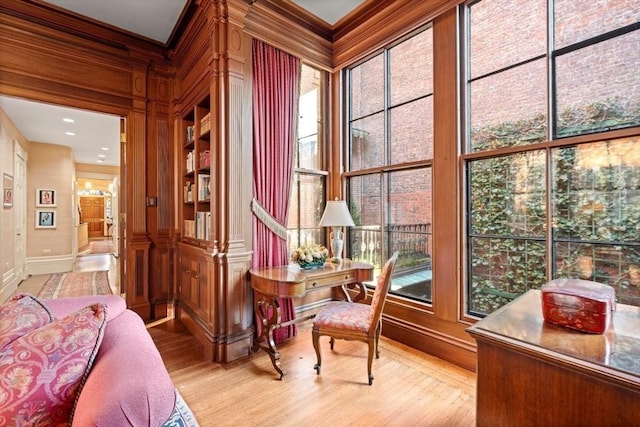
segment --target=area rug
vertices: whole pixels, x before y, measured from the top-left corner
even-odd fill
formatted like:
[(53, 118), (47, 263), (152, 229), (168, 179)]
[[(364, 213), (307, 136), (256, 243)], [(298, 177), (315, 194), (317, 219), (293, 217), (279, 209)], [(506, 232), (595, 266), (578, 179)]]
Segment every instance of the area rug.
[(100, 254), (110, 254), (114, 252), (113, 240), (96, 240), (94, 241), (90, 241), (88, 245), (85, 250), (79, 253), (78, 256), (82, 256)]
[(94, 271), (92, 272), (81, 272), (53, 273), (49, 279), (44, 283), (43, 287), (37, 296), (44, 299), (51, 299), (69, 297), (101, 295), (111, 295), (112, 293), (109, 283), (108, 276), (108, 271)]

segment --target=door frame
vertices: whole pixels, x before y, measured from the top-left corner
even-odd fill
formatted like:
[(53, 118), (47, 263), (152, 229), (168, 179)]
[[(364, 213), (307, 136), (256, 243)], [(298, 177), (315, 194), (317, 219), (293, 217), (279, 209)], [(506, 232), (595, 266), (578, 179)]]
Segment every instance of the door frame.
[(28, 161), (28, 154), (16, 139), (14, 141), (14, 223), (16, 231), (14, 237), (14, 270), (18, 283), (28, 277), (26, 266), (26, 249), (27, 235), (26, 218), (27, 204), (26, 173)]

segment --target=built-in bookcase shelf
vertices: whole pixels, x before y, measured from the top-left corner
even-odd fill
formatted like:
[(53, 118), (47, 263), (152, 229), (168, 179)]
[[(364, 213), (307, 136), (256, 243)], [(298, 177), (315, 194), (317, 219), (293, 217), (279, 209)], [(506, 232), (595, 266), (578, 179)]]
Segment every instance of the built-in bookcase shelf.
[(182, 235), (183, 239), (211, 240), (212, 215), (211, 200), (212, 189), (211, 182), (211, 133), (213, 124), (210, 112), (210, 96), (205, 96), (182, 117), (183, 132), (182, 157), (183, 164), (182, 185)]

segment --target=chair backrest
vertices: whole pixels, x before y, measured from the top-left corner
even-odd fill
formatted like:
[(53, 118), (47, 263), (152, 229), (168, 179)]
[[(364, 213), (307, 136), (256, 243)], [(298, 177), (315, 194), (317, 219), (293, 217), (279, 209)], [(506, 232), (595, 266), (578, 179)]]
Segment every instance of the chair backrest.
[(377, 285), (372, 297), (369, 321), (369, 330), (373, 331), (377, 322), (378, 322), (381, 316), (388, 291), (391, 282), (391, 278), (398, 256), (397, 250), (387, 262), (386, 262), (377, 278)]

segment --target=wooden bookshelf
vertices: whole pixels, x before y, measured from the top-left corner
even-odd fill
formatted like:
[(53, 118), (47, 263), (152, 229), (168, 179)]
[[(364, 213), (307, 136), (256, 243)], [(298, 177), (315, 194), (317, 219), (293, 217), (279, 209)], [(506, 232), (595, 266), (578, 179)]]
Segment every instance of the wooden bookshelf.
[(211, 240), (212, 217), (211, 198), (211, 145), (210, 140), (212, 125), (210, 110), (210, 96), (207, 95), (185, 113), (182, 119), (184, 141), (182, 147), (183, 172), (182, 177), (182, 239)]

